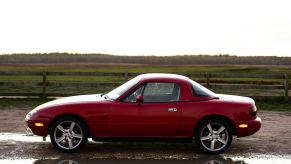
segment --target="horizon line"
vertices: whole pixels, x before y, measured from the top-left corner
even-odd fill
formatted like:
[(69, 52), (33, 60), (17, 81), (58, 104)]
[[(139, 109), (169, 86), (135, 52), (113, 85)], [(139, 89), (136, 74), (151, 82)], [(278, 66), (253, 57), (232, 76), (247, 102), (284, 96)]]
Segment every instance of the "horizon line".
[(90, 52), (86, 53), (82, 52), (83, 53), (77, 52), (31, 52), (27, 53), (27, 52), (22, 53), (16, 52), (18, 53), (0, 53), (0, 56), (5, 55), (43, 55), (58, 54), (62, 55), (66, 54), (71, 55), (100, 55), (117, 56), (121, 56), (142, 57), (150, 56), (157, 57), (165, 57), (184, 56), (221, 56), (240, 57), (291, 57), (291, 55), (285, 56), (287, 55), (240, 55), (223, 53), (213, 54), (185, 54), (161, 55), (153, 54), (149, 55), (145, 54), (118, 54), (102, 53)]

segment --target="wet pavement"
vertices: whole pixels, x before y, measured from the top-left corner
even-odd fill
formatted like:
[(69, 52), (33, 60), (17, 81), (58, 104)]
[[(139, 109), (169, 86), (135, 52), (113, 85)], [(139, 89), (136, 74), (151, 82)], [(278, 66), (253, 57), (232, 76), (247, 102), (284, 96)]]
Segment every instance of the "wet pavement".
[(69, 159), (55, 159), (29, 160), (25, 160), (21, 159), (17, 160), (0, 160), (1, 164), (10, 163), (19, 163), (23, 164), (27, 163), (36, 164), (80, 164), (82, 163), (91, 164), (95, 163), (100, 164), (137, 164), (135, 163), (144, 164), (194, 164), (198, 163), (205, 164), (241, 164), (252, 163), (261, 164), (259, 163), (266, 164), (278, 163), (281, 164), (290, 164), (290, 160), (280, 159), (247, 159), (246, 161), (240, 160), (233, 160), (229, 158), (223, 158), (215, 157), (213, 158), (201, 158), (186, 160), (157, 160), (149, 159), (145, 160), (129, 159), (73, 159), (75, 158)]
[(206, 155), (201, 153), (196, 145), (192, 143), (110, 143), (94, 142), (90, 140), (86, 146), (80, 151), (76, 153), (62, 153), (57, 151), (51, 144), (48, 136), (46, 141), (42, 141), (42, 137), (34, 136), (26, 136), (25, 134), (15, 133), (0, 133), (0, 164), (9, 163), (19, 163), (23, 164), (27, 163), (44, 164), (58, 163), (63, 164), (97, 163), (104, 164), (112, 164), (116, 163), (121, 164), (129, 163), (150, 164), (179, 164), (197, 163), (208, 164), (233, 164), (256, 163), (272, 163), (287, 164), (291, 163), (291, 155), (287, 152), (271, 149), (256, 148), (247, 143), (256, 142), (258, 141), (253, 141), (254, 138), (247, 138), (242, 141), (240, 140), (234, 140), (233, 144), (229, 150), (223, 154), (219, 155)]

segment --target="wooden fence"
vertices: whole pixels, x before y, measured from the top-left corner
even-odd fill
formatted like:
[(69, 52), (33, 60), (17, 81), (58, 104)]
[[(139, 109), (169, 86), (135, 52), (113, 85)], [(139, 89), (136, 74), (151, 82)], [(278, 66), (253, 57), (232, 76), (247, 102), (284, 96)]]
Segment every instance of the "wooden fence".
[[(64, 86), (81, 87), (115, 87), (122, 84), (130, 78), (138, 75), (142, 73), (132, 73), (128, 72), (122, 73), (98, 72), (12, 72), (2, 71), (0, 74), (0, 87), (10, 86), (15, 87), (41, 87), (41, 92), (37, 93), (22, 93), (2, 92), (0, 88), (0, 96), (4, 97), (7, 96), (35, 96), (44, 98), (49, 97), (60, 97), (73, 95), (74, 94), (58, 93), (48, 93), (47, 88), (51, 86), (56, 86), (60, 87)], [(278, 89), (284, 91), (284, 95), (280, 96), (280, 98), (284, 98), (287, 102), (289, 100), (289, 96), (288, 91), (289, 91), (288, 74), (277, 75), (279, 74), (237, 74), (203, 73), (199, 74), (195, 73), (186, 73), (182, 74), (192, 78), (200, 79), (196, 81), (207, 87), (211, 88), (226, 89), (237, 89), (241, 88), (248, 89), (264, 89), (269, 90)], [(48, 76), (112, 76), (121, 77), (125, 81), (113, 82), (74, 82), (66, 81), (54, 82), (48, 81)], [(41, 76), (42, 81), (1, 81), (1, 76)], [(242, 79), (247, 78), (251, 78), (270, 79), (280, 81), (279, 83), (270, 83), (266, 81), (253, 82), (239, 81), (235, 83), (231, 82), (230, 84), (227, 80), (216, 80), (220, 78), (237, 78)], [(251, 96), (260, 99), (264, 99), (267, 97), (261, 96)], [(269, 96), (270, 99), (274, 98), (274, 96)], [(278, 98), (278, 96), (275, 97)]]

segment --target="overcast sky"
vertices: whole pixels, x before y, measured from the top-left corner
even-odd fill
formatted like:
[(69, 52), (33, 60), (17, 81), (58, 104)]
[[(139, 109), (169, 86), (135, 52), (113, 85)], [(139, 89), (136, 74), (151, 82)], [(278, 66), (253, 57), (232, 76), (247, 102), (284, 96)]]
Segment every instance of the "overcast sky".
[(180, 0), (46, 0), (0, 0), (0, 54), (8, 53), (53, 52), (94, 53), (105, 53), (121, 55), (157, 55), (212, 54), (253, 55), (268, 55), (291, 56), (291, 0)]

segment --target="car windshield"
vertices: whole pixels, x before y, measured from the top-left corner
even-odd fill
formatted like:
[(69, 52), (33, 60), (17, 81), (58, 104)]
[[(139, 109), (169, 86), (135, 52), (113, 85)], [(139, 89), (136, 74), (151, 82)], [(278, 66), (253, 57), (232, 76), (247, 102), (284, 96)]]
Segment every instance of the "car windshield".
[(140, 81), (141, 77), (139, 76), (136, 77), (130, 80), (118, 87), (106, 94), (107, 97), (112, 100), (115, 100), (124, 93), (135, 85)]
[(206, 97), (216, 97), (215, 93), (209, 90), (203, 86), (194, 81), (190, 79), (191, 87), (192, 87), (192, 91), (195, 96)]

